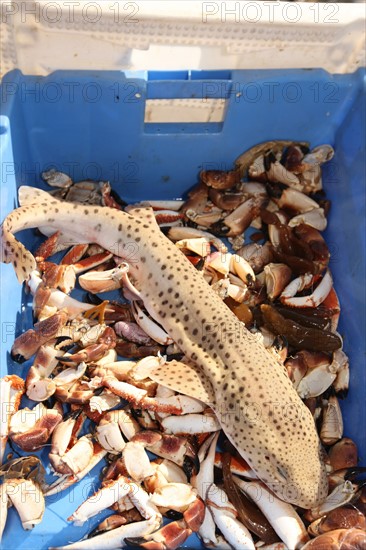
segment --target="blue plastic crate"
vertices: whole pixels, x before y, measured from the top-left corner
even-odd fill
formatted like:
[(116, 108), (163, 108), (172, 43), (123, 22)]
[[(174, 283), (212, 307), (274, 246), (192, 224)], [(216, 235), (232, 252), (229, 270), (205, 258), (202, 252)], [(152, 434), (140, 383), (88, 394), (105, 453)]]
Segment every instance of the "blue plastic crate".
[[(270, 139), (309, 140), (312, 146), (330, 142), (335, 148), (335, 158), (324, 167), (324, 187), (332, 204), (326, 238), (332, 253), (331, 268), (342, 308), (339, 330), (344, 337), (344, 349), (350, 358), (351, 376), (349, 396), (342, 404), (346, 434), (357, 442), (362, 463), (366, 463), (365, 338), (365, 110), (364, 70), (348, 75), (332, 75), (320, 70), (242, 71), (157, 73), (127, 76), (120, 72), (58, 71), (46, 77), (26, 76), (17, 71), (6, 74), (2, 84), (2, 116), (0, 120), (1, 180), (1, 219), (16, 205), (17, 187), (22, 184), (43, 186), (39, 176), (41, 171), (54, 167), (70, 174), (75, 181), (87, 178), (108, 180), (126, 201), (151, 198), (179, 198), (197, 182), (199, 170), (209, 167), (229, 169), (238, 155), (255, 144)], [(66, 519), (82, 501), (98, 487), (98, 472), (94, 472), (76, 487), (49, 499), (43, 522), (30, 532), (23, 530), (16, 513), (10, 510), (3, 542), (3, 549), (44, 549), (80, 539), (100, 521), (100, 516), (91, 520), (81, 528), (67, 524)], [(31, 326), (30, 299), (22, 293), (11, 266), (1, 265), (1, 294), (1, 373), (24, 373), (25, 368), (12, 363), (9, 353), (15, 335)], [(157, 98), (203, 98), (226, 98), (227, 104), (223, 123), (188, 123), (144, 124), (145, 100)], [(193, 536), (185, 543), (188, 548), (200, 548), (199, 540)], [(24, 232), (25, 244), (32, 245), (33, 233)]]

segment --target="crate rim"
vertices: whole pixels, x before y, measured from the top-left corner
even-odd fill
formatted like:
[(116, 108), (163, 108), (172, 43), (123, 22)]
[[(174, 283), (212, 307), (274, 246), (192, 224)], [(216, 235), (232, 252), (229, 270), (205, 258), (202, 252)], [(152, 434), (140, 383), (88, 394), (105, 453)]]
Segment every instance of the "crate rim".
[(347, 4), (235, 1), (219, 2), (168, 0), (170, 1), (140, 0), (133, 2), (109, 1), (90, 2), (83, 0), (77, 2), (37, 0), (11, 0), (2, 2), (1, 11), (3, 29), (1, 39), (1, 60), (2, 75), (16, 67), (29, 74), (46, 75), (58, 69), (147, 70), (289, 68), (323, 68), (329, 72), (349, 73), (366, 64), (365, 48), (366, 14), (365, 4)]

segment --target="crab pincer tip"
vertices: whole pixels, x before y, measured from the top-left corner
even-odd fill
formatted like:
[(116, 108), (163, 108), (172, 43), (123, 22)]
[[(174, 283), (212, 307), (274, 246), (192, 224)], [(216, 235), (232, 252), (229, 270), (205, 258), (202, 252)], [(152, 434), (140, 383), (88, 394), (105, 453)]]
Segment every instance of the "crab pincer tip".
[(55, 359), (59, 360), (57, 361), (62, 361), (64, 363), (70, 363), (75, 362), (72, 356), (56, 356)]

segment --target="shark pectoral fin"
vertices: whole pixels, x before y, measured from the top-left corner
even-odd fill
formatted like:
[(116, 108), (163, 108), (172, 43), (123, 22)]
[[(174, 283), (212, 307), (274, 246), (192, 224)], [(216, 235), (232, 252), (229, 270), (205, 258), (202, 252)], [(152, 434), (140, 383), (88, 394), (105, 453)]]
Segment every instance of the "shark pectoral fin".
[(20, 206), (24, 206), (33, 204), (45, 201), (55, 200), (48, 192), (34, 187), (28, 186), (20, 186), (18, 192), (18, 198)]
[(166, 363), (149, 373), (149, 377), (154, 381), (173, 390), (201, 401), (211, 406), (214, 404), (214, 392), (211, 384), (199, 370), (193, 365), (189, 365), (175, 360)]

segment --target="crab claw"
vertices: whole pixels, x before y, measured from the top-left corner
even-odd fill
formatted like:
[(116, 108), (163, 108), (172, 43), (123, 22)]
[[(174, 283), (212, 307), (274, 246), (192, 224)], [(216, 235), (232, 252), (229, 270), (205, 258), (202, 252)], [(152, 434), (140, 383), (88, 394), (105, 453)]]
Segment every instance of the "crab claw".
[(23, 529), (27, 530), (32, 529), (36, 525), (42, 521), (45, 508), (45, 503), (43, 494), (39, 486), (30, 479), (10, 479), (6, 481), (6, 494), (18, 512), (22, 523)]
[(12, 441), (18, 445), (23, 451), (30, 452), (39, 450), (48, 440), (51, 434), (56, 427), (62, 420), (61, 414), (56, 409), (47, 409), (43, 404), (39, 403), (34, 409), (25, 408), (18, 411), (13, 415), (10, 421), (10, 430), (9, 435)]
[(64, 326), (68, 319), (68, 316), (66, 312), (61, 310), (55, 314), (34, 325), (34, 329), (30, 329), (16, 338), (11, 350), (11, 356), (14, 361), (21, 363), (33, 356), (43, 344), (55, 337), (59, 330)]
[(198, 531), (203, 522), (205, 511), (205, 507), (201, 498), (197, 498), (187, 509), (183, 514), (183, 519), (171, 522), (150, 535), (143, 537), (139, 537), (126, 539), (127, 544), (140, 547), (149, 550), (174, 550), (182, 545), (191, 534)]
[(102, 334), (98, 337), (97, 342), (87, 346), (83, 349), (74, 354), (68, 355), (64, 355), (61, 357), (56, 357), (63, 363), (76, 363), (85, 362), (96, 361), (102, 358), (107, 353), (109, 349), (113, 349), (116, 345), (116, 335), (114, 331), (111, 327), (106, 327)]
[[(52, 496), (59, 493), (75, 484), (85, 477), (105, 456), (108, 453), (95, 442), (93, 444), (93, 454), (88, 463), (87, 466), (80, 470), (80, 463), (82, 459), (79, 460), (75, 459), (75, 471), (78, 473), (72, 474), (67, 473), (62, 475), (53, 483), (45, 487), (44, 496)], [(81, 452), (80, 447), (74, 452), (74, 456)]]
[(148, 537), (149, 540), (143, 537), (130, 538), (126, 539), (126, 543), (132, 546), (143, 548), (150, 550), (173, 550), (177, 548), (186, 541), (186, 540), (193, 532), (189, 529), (185, 528), (185, 524), (183, 520), (179, 521), (175, 521), (168, 524)]

